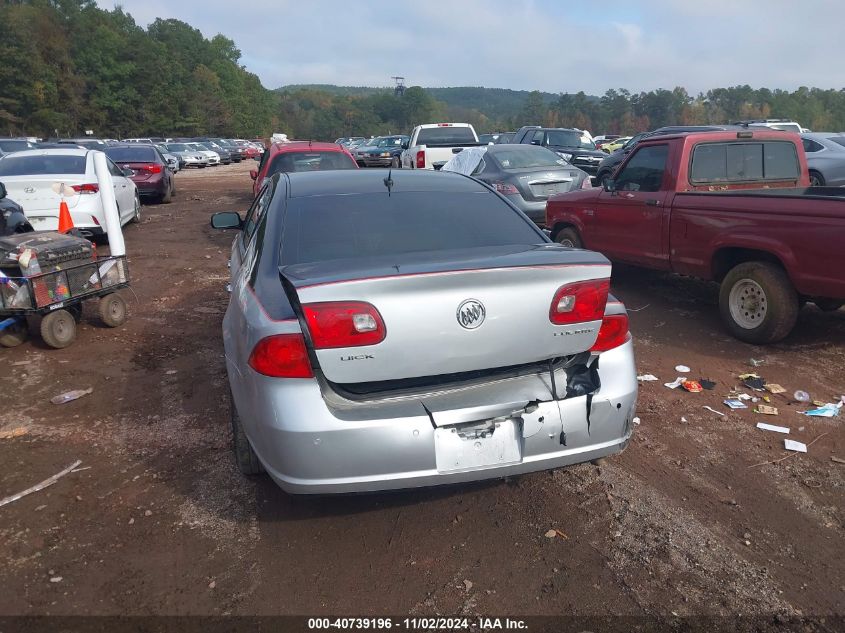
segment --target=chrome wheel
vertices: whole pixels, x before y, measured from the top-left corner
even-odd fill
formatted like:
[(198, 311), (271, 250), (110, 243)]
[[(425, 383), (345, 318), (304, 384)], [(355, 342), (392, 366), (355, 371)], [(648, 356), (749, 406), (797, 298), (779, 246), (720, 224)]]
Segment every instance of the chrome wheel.
[(766, 295), (762, 287), (756, 281), (747, 278), (738, 280), (731, 289), (729, 297), (729, 311), (736, 324), (745, 329), (753, 329), (759, 327), (764, 321), (768, 308), (768, 303)]

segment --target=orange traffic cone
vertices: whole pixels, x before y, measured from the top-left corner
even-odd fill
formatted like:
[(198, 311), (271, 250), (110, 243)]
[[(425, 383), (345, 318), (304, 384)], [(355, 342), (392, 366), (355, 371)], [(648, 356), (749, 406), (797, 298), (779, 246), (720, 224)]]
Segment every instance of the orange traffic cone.
[(60, 204), (59, 217), (58, 232), (62, 233), (66, 233), (75, 227), (74, 226), (66, 201), (62, 200)]

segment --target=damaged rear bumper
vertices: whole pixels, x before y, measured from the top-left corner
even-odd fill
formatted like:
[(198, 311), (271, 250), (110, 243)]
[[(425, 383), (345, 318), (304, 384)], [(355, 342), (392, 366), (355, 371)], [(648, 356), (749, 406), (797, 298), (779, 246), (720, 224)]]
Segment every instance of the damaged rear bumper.
[(484, 480), (567, 466), (622, 452), (632, 435), (638, 387), (631, 341), (591, 359), (601, 386), (588, 395), (566, 395), (568, 381), (583, 366), (556, 370), (554, 389), (548, 372), (516, 377), (418, 397), (400, 397), (370, 402), (350, 402), (330, 392), (312, 379), (278, 381), (260, 378), (257, 391), (236, 395), (240, 417), (254, 450), (270, 476), (287, 492), (301, 494), (343, 493), (407, 488)]

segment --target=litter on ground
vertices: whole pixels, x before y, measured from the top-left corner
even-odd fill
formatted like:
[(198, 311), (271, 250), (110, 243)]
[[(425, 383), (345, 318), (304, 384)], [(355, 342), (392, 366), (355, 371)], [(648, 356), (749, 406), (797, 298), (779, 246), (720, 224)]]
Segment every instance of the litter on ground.
[(686, 378), (682, 377), (677, 377), (675, 380), (669, 383), (664, 383), (664, 386), (671, 389), (675, 389), (682, 385), (685, 382)]
[(722, 402), (726, 405), (732, 409), (745, 409), (748, 407), (741, 400), (737, 399), (727, 399)]
[(766, 405), (759, 405), (753, 410), (757, 413), (768, 415), (778, 415), (778, 408)]
[(801, 442), (796, 441), (789, 439), (784, 439), (784, 449), (792, 451), (806, 453), (807, 451), (807, 445)]
[(658, 381), (659, 379), (655, 376), (651, 374), (645, 374), (637, 376), (638, 381), (649, 382), (654, 381)]
[(688, 366), (682, 365), (676, 365), (675, 370), (679, 373), (689, 373), (691, 370)]
[(703, 408), (707, 410), (720, 416), (725, 417), (725, 413), (716, 410), (709, 406), (704, 406)]
[(771, 431), (780, 433), (789, 434), (790, 430), (789, 428), (769, 424), (760, 422), (756, 426), (758, 429)]
[(37, 484), (23, 491), (0, 500), (0, 507), (18, 500), (32, 493), (36, 492), (53, 484), (59, 479), (72, 471), (82, 463), (81, 460), (78, 460), (70, 466), (56, 474)]
[(93, 393), (93, 388), (82, 390), (75, 390), (64, 393), (51, 398), (51, 403), (56, 404), (64, 404), (78, 399), (86, 395)]

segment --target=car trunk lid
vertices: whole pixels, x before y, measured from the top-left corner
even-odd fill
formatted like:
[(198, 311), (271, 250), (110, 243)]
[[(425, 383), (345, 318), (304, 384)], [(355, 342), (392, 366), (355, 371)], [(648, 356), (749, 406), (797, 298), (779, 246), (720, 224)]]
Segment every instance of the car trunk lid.
[(93, 179), (77, 174), (50, 174), (41, 176), (26, 176), (4, 177), (3, 182), (7, 190), (7, 197), (21, 205), (24, 210), (25, 215), (55, 215), (57, 218), (60, 202), (64, 199), (71, 210), (79, 203), (79, 195), (66, 196), (64, 197), (57, 192), (57, 183), (63, 183), (68, 187), (89, 183)]
[(515, 185), (525, 200), (538, 201), (546, 200), (552, 195), (571, 191), (578, 183), (578, 169), (555, 169), (546, 171), (539, 171), (533, 170), (528, 172), (518, 171), (513, 171)]
[(374, 306), (383, 321), (386, 335), (379, 343), (364, 346), (312, 350), (326, 379), (336, 383), (357, 383), (445, 375), (535, 362), (589, 351), (597, 336), (602, 319), (556, 326), (550, 319), (550, 311), (557, 289), (577, 282), (610, 279), (610, 263), (598, 253), (569, 250), (552, 244), (532, 247), (518, 246), (488, 247), (410, 255), (289, 265), (281, 268), (282, 277), (287, 281), (295, 303), (303, 305), (336, 302), (364, 302)]

